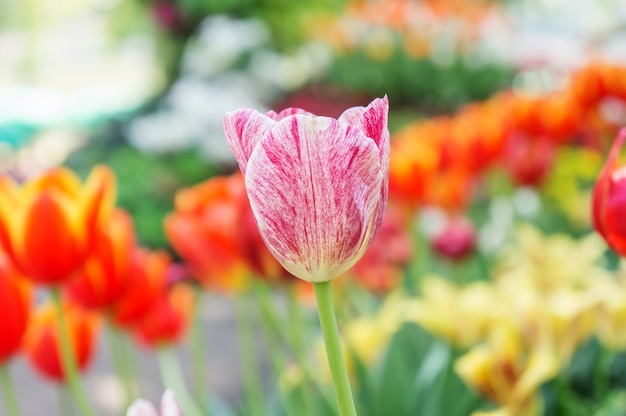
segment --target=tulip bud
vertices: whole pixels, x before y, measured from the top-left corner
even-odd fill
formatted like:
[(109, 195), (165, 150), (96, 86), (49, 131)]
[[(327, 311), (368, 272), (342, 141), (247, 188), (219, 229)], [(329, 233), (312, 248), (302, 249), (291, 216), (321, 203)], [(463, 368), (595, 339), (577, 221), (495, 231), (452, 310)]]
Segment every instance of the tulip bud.
[(225, 135), (244, 175), (246, 188), (259, 231), (269, 250), (284, 268), (295, 276), (310, 282), (323, 282), (331, 280), (348, 270), (360, 259), (371, 243), (381, 223), (387, 200), (389, 168), (389, 132), (387, 126), (388, 102), (386, 98), (374, 100), (368, 107), (354, 107), (345, 111), (338, 119), (318, 117), (299, 109), (287, 109), (278, 114), (273, 112), (262, 114), (248, 108), (226, 114), (224, 121)]
[(626, 256), (626, 223), (623, 218), (626, 213), (626, 167), (618, 165), (618, 156), (626, 138), (626, 128), (621, 130), (610, 152), (605, 165), (595, 185), (593, 192), (592, 206), (594, 227), (612, 249), (621, 256)]
[(461, 261), (471, 254), (475, 248), (475, 230), (473, 224), (465, 218), (458, 217), (449, 221), (444, 228), (432, 241), (432, 246), (435, 252), (445, 258), (454, 261)]

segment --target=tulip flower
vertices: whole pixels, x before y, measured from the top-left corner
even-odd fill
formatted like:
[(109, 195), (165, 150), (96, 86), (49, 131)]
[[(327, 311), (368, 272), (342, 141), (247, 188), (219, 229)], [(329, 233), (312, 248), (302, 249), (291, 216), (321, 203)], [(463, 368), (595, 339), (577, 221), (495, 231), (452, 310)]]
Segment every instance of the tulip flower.
[(182, 337), (189, 323), (194, 303), (194, 296), (192, 288), (185, 284), (180, 283), (174, 286), (167, 292), (162, 295), (137, 325), (133, 328), (134, 332), (142, 343), (150, 346), (154, 346), (165, 343), (174, 343)]
[(554, 355), (549, 351), (539, 349), (525, 352), (517, 334), (508, 327), (504, 326), (498, 329), (489, 344), (476, 346), (460, 358), (455, 365), (457, 372), (465, 382), (496, 404), (502, 406), (502, 414), (529, 416), (542, 413), (543, 407), (537, 391), (542, 384), (555, 376), (558, 371), (558, 365)]
[(450, 219), (441, 232), (435, 236), (431, 243), (434, 251), (443, 258), (453, 261), (460, 261), (466, 258), (474, 252), (476, 240), (475, 233), (475, 229), (472, 223), (468, 220), (462, 217)]
[(50, 285), (64, 282), (71, 279), (87, 258), (93, 246), (93, 240), (98, 224), (109, 216), (113, 205), (115, 190), (113, 174), (108, 168), (100, 166), (93, 169), (87, 181), (82, 185), (77, 177), (68, 169), (62, 168), (51, 171), (20, 188), (8, 178), (2, 178), (0, 186), (0, 240), (22, 273), (36, 283)]
[(514, 182), (519, 185), (534, 186), (538, 186), (543, 182), (554, 162), (556, 150), (556, 145), (553, 139), (545, 136), (529, 136), (522, 134), (513, 134), (508, 142), (503, 156), (505, 164), (509, 171)]
[(272, 281), (283, 281), (292, 278), (275, 260), (263, 242), (256, 225), (246, 194), (243, 176), (238, 172), (228, 177), (222, 176), (214, 177), (196, 186), (178, 191), (175, 201), (175, 212), (167, 216), (164, 224), (166, 235), (174, 248), (187, 264), (192, 275), (208, 287), (224, 291), (236, 291), (245, 288), (251, 275)]
[(19, 275), (5, 253), (0, 252), (0, 305), (2, 305), (3, 317), (0, 321), (0, 364), (0, 368), (19, 350), (21, 345), (23, 336), (26, 331), (31, 309), (32, 293), (31, 285)]
[(374, 100), (368, 107), (355, 107), (347, 110), (337, 119), (315, 116), (298, 109), (288, 109), (278, 113), (271, 112), (262, 114), (250, 109), (245, 109), (226, 114), (224, 124), (226, 138), (244, 175), (247, 192), (260, 233), (269, 249), (283, 267), (295, 276), (311, 282), (329, 281), (346, 271), (362, 256), (371, 243), (382, 221), (387, 199), (389, 162), (389, 133), (387, 127), (388, 102), (386, 98)]
[(330, 281), (350, 269), (363, 255), (372, 242), (382, 222), (388, 195), (390, 139), (387, 125), (388, 101), (386, 97), (374, 100), (368, 107), (354, 107), (347, 110), (337, 119), (316, 116), (296, 108), (262, 114), (250, 109), (245, 109), (226, 114), (224, 121), (225, 135), (245, 178), (246, 189), (259, 231), (269, 250), (284, 268), (298, 278), (313, 283), (323, 333), (340, 415), (356, 415), (354, 403), (339, 338), (330, 288)]
[(135, 239), (131, 217), (124, 211), (119, 210), (114, 212), (110, 222), (99, 228), (96, 235), (94, 249), (92, 254), (78, 272), (76, 278), (67, 284), (66, 289), (68, 294), (72, 299), (86, 308), (93, 309), (101, 309), (108, 308), (123, 295), (131, 279), (130, 268)]
[(593, 219), (594, 227), (612, 249), (621, 256), (626, 256), (626, 223), (622, 220), (626, 210), (626, 170), (618, 165), (618, 156), (626, 138), (626, 129), (622, 129), (611, 150), (605, 165), (596, 183), (593, 193)]
[[(60, 346), (60, 335), (57, 311), (51, 302), (46, 302), (35, 310), (24, 340), (24, 347), (26, 355), (33, 366), (38, 372), (54, 381), (61, 382), (66, 381), (66, 371), (62, 364)], [(96, 344), (96, 337), (99, 327), (98, 322), (94, 316), (85, 312), (77, 305), (65, 300), (63, 304), (63, 313), (68, 331), (72, 353), (79, 369), (84, 370), (88, 364)]]
[(163, 395), (161, 401), (160, 411), (159, 413), (151, 403), (143, 399), (139, 399), (133, 403), (127, 412), (126, 416), (182, 416), (183, 414), (173, 391), (168, 389)]
[(131, 328), (139, 323), (148, 313), (153, 306), (165, 292), (167, 287), (168, 270), (171, 264), (171, 257), (164, 251), (151, 251), (141, 248), (136, 248), (132, 254), (132, 260), (130, 272), (131, 280), (123, 296), (114, 303), (110, 310), (110, 317), (115, 324), (124, 328)]

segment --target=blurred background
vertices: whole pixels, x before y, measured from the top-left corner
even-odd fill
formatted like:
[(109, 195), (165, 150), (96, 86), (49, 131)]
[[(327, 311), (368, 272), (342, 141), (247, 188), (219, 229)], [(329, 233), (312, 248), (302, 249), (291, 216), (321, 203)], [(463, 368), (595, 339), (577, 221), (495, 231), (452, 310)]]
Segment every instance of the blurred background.
[[(620, 0), (127, 0), (0, 0), (0, 170), (22, 182), (63, 164), (85, 177), (95, 164), (108, 164), (118, 177), (118, 204), (132, 215), (139, 243), (151, 249), (166, 249), (179, 261), (162, 228), (165, 216), (174, 209), (175, 193), (215, 176), (233, 173), (237, 167), (223, 137), (223, 114), (243, 106), (265, 111), (298, 106), (319, 115), (338, 117), (348, 106), (367, 105), (374, 97), (389, 96), (392, 140), (391, 198), (398, 203), (413, 245), (402, 267), (421, 276), (435, 272), (463, 284), (487, 279), (513, 237), (520, 222), (536, 227), (537, 233), (561, 233), (575, 239), (592, 233), (590, 192), (620, 125), (626, 125), (626, 3)], [(211, 293), (200, 314), (206, 328), (211, 384), (226, 405), (235, 406), (241, 395), (233, 306), (229, 295)], [(18, 356), (13, 372), (24, 415), (44, 415), (57, 403), (56, 385), (37, 376), (25, 360)], [(85, 379), (101, 415), (117, 415), (124, 399), (105, 353), (97, 353)], [(155, 403), (164, 389), (149, 351), (142, 354), (144, 395)], [(376, 299), (366, 310), (377, 311), (394, 284), (378, 281), (368, 288)], [(598, 257), (607, 270), (617, 270), (617, 256), (601, 250)], [(435, 238), (461, 217), (463, 224), (437, 243)]]

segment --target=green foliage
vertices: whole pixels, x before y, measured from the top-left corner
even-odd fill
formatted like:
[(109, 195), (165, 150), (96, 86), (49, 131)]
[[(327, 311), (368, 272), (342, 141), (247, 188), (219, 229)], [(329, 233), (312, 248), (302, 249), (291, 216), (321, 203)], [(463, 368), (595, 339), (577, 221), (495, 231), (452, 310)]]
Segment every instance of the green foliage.
[(393, 54), (385, 60), (373, 60), (364, 50), (358, 50), (337, 58), (330, 71), (329, 77), (330, 81), (353, 90), (366, 91), (377, 97), (387, 93), (392, 105), (418, 106), (429, 112), (449, 111), (465, 103), (483, 99), (509, 85), (513, 74), (511, 69), (496, 64), (480, 66), (470, 65), (460, 57), (455, 58), (449, 65), (443, 66), (427, 59), (416, 59), (406, 55), (400, 48), (396, 48)]
[(353, 357), (357, 363), (356, 379), (356, 398), (360, 416), (406, 415), (433, 416), (466, 416), (486, 403), (473, 393), (460, 379), (453, 368), (457, 353), (446, 343), (414, 324), (405, 324), (393, 337), (382, 360), (378, 366), (368, 367)]
[(622, 353), (616, 354), (604, 348), (594, 337), (577, 350), (566, 369), (554, 380), (542, 386), (541, 391), (545, 403), (544, 415), (557, 416), (614, 416), (626, 414), (626, 380), (624, 376), (626, 372), (626, 355)]

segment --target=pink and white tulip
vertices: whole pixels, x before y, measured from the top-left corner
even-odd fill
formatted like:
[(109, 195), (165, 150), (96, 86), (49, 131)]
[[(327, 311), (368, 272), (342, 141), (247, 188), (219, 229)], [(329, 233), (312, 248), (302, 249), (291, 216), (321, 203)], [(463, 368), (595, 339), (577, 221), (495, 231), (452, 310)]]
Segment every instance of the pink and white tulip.
[(356, 107), (346, 110), (338, 119), (316, 116), (299, 109), (290, 108), (279, 113), (271, 112), (263, 114), (251, 109), (242, 109), (226, 114), (224, 122), (225, 135), (244, 175), (248, 196), (260, 233), (269, 249), (285, 269), (301, 279), (312, 282), (329, 281), (345, 272), (359, 260), (371, 243), (381, 223), (387, 202), (389, 161), (388, 101), (385, 97), (374, 101), (367, 107)]
[(172, 390), (166, 390), (162, 397), (161, 401), (160, 412), (158, 412), (154, 406), (149, 402), (143, 399), (136, 400), (129, 408), (127, 412), (127, 416), (182, 416), (183, 414)]

